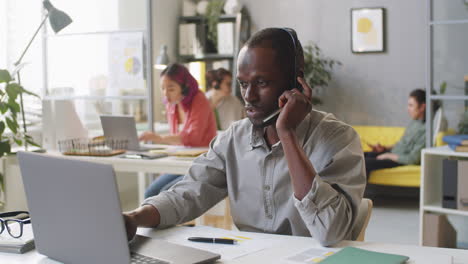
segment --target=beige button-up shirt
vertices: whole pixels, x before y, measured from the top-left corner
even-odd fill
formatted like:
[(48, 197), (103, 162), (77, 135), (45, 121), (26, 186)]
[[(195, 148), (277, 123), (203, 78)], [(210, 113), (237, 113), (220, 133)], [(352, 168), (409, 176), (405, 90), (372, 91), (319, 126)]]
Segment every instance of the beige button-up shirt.
[(269, 148), (263, 136), (264, 130), (256, 130), (247, 118), (235, 123), (211, 142), (209, 151), (195, 160), (184, 179), (176, 184), (169, 190), (157, 196), (146, 199), (143, 204), (149, 204), (155, 206), (161, 214), (160, 228), (189, 221), (199, 216), (228, 195), (234, 224), (242, 231), (249, 231), (315, 237), (322, 245), (332, 245), (344, 239), (350, 239), (350, 234), (366, 184), (364, 159), (358, 134), (348, 125), (335, 119), (333, 115), (313, 110), (301, 123), (297, 129), (297, 135), (301, 144), (317, 173), (309, 193), (300, 201), (295, 198), (286, 159), (280, 142)]

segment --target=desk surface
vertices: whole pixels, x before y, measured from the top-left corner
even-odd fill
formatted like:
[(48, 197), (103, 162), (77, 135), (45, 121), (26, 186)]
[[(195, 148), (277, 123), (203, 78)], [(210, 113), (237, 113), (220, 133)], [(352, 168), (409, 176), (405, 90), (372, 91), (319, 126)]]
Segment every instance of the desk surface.
[[(256, 239), (271, 242), (270, 246), (262, 250), (231, 260), (221, 260), (216, 263), (288, 263), (285, 258), (311, 248), (323, 248), (312, 238), (255, 233), (220, 230), (241, 236), (247, 236)], [(343, 241), (331, 249), (336, 250), (343, 247), (350, 246), (376, 251), (405, 255), (410, 257), (410, 263), (423, 264), (433, 263), (442, 264), (432, 261), (439, 257), (444, 257), (452, 256), (454, 264), (464, 264), (468, 263), (468, 250), (449, 249), (425, 247), (368, 242)], [(24, 254), (18, 254), (0, 253), (0, 263), (8, 263), (12, 264), (27, 263), (39, 263), (43, 264), (50, 263), (59, 263), (37, 253), (35, 250)], [(138, 233), (155, 238), (164, 238), (164, 236), (169, 234), (183, 237), (191, 235), (199, 229), (206, 233), (207, 227), (177, 227), (161, 231), (143, 228), (139, 229)], [(209, 228), (218, 231), (221, 229)]]
[(148, 160), (140, 159), (133, 159), (121, 158), (117, 156), (109, 157), (78, 156), (65, 156), (58, 152), (51, 151), (45, 154), (66, 158), (75, 159), (99, 163), (109, 164), (113, 165), (115, 171), (126, 172), (135, 172), (158, 173), (162, 173), (185, 174), (188, 170), (193, 162), (194, 158), (190, 157), (175, 157), (171, 156), (162, 158)]

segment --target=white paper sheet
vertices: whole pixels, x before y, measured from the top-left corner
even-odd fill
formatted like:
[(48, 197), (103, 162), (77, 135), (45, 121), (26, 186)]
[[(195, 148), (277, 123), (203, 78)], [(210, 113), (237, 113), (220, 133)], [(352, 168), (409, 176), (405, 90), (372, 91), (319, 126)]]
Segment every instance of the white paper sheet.
[(317, 248), (310, 248), (308, 249), (300, 252), (290, 256), (286, 257), (286, 263), (296, 264), (299, 263), (307, 263), (309, 264), (314, 263), (318, 263), (327, 257), (333, 254), (339, 250), (339, 249)]
[[(254, 235), (246, 237), (240, 236), (235, 232), (227, 230), (223, 230), (204, 226), (197, 226), (196, 228), (186, 227), (177, 227), (166, 230), (160, 230), (156, 231), (149, 229), (139, 231), (138, 234), (149, 236), (156, 239), (160, 239), (181, 245), (192, 247), (216, 253), (221, 255), (221, 259), (226, 260), (232, 260), (273, 246), (277, 244), (277, 242), (256, 237)], [(228, 238), (237, 240), (237, 244), (233, 245), (204, 243), (188, 241), (188, 237), (203, 237)]]

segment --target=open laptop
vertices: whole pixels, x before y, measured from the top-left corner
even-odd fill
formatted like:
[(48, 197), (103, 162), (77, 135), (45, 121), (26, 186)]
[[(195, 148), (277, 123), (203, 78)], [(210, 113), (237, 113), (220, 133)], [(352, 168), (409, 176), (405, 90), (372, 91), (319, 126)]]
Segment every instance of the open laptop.
[(101, 115), (100, 118), (105, 138), (128, 139), (127, 149), (135, 151), (146, 151), (151, 149), (151, 147), (143, 145), (139, 143), (135, 120), (133, 116), (113, 115)]
[[(27, 152), (18, 152), (19, 163), (31, 218), (35, 241), (38, 252), (56, 260), (66, 263), (111, 263), (115, 264), (142, 263), (208, 263), (220, 258), (220, 255), (197, 249), (174, 244), (161, 240), (138, 236), (129, 244), (127, 240), (114, 171), (111, 165), (94, 163), (70, 159), (52, 157), (47, 155)], [(133, 258), (144, 258), (146, 262), (136, 262)], [(149, 259), (160, 262), (150, 262)]]

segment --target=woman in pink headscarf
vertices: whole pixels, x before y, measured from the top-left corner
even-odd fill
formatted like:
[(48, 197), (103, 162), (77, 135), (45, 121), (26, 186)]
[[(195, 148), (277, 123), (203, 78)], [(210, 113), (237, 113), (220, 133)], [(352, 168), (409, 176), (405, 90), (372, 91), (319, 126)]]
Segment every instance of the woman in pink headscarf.
[[(184, 65), (178, 64), (170, 64), (161, 74), (161, 88), (163, 93), (167, 116), (170, 128), (170, 135), (164, 136), (148, 131), (141, 135), (140, 140), (145, 141), (151, 141), (156, 144), (160, 144), (181, 145), (195, 147), (203, 147), (208, 146), (209, 142), (216, 136), (216, 124), (215, 119), (210, 107), (210, 104), (203, 93), (199, 90), (197, 82)], [(179, 132), (179, 124), (183, 124), (183, 128)]]
[[(166, 112), (168, 121), (170, 128), (170, 135), (159, 135), (150, 131), (144, 132), (140, 137), (140, 141), (151, 141), (156, 144), (160, 144), (181, 145), (195, 147), (206, 147), (216, 135), (216, 123), (214, 115), (211, 109), (210, 104), (203, 93), (199, 90), (197, 82), (184, 65), (178, 64), (170, 64), (161, 74), (161, 87), (164, 97), (164, 101), (166, 105)], [(182, 179), (182, 175), (163, 174), (145, 191), (145, 197), (150, 197), (159, 194), (159, 192), (167, 189), (178, 181)], [(183, 128), (179, 131), (179, 124), (183, 124)]]

